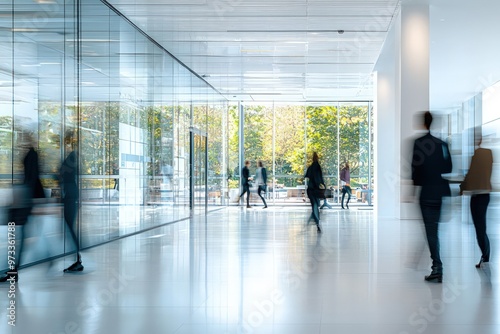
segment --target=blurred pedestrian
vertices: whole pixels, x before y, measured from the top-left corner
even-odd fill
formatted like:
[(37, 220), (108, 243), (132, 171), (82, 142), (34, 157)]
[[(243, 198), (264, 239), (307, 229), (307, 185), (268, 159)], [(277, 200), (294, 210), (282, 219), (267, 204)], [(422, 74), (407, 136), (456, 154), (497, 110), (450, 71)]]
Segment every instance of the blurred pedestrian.
[(490, 242), (487, 233), (486, 217), (488, 205), (490, 201), (490, 193), (492, 189), (490, 180), (492, 172), (493, 160), (492, 151), (488, 149), (480, 147), (482, 140), (480, 134), (476, 140), (475, 146), (477, 147), (472, 158), (468, 173), (460, 186), (460, 195), (464, 194), (470, 194), (470, 209), (476, 233), (477, 242), (482, 254), (478, 264), (476, 264), (476, 268), (480, 268), (482, 264), (490, 261)]
[(250, 179), (251, 181), (249, 168), (250, 166), (250, 161), (246, 160), (245, 165), (242, 169), (242, 192), (240, 196), (239, 195), (240, 199), (245, 193), (247, 194), (246, 201), (247, 205), (246, 206), (247, 208), (251, 208), (249, 203), (250, 193)]
[(317, 152), (313, 152), (312, 160), (313, 160), (312, 164), (308, 167), (305, 176), (308, 180), (307, 187), (307, 194), (310, 200), (312, 211), (311, 219), (315, 221), (317, 228), (317, 232), (321, 234), (321, 229), (319, 224), (320, 220), (319, 211), (320, 198), (324, 198), (325, 187), (322, 170), (319, 161), (319, 157)]
[(23, 161), (24, 173), (24, 181), (22, 185), (15, 185), (13, 188), (13, 201), (8, 211), (9, 222), (15, 224), (15, 230), (11, 235), (15, 236), (16, 242), (12, 248), (13, 252), (8, 254), (13, 254), (13, 264), (9, 266), (9, 270), (4, 276), (0, 277), (0, 282), (5, 282), (12, 278), (17, 282), (19, 278), (18, 269), (22, 258), (24, 242), (24, 227), (28, 221), (30, 215), (32, 211), (35, 199), (45, 198), (43, 187), (40, 180), (39, 171), (39, 160), (37, 151), (34, 148), (35, 144), (33, 135), (29, 134), (27, 139), (29, 148), (27, 153)]
[(440, 219), (442, 204), (442, 197), (446, 196), (450, 196), (451, 193), (448, 181), (442, 178), (442, 174), (452, 172), (452, 163), (448, 146), (445, 142), (431, 135), (430, 128), (433, 118), (430, 112), (425, 112), (424, 117), (424, 126), (429, 133), (415, 140), (413, 149), (412, 164), (412, 179), (415, 186), (421, 186), (419, 202), (425, 228), (427, 240), (432, 260), (432, 270), (430, 275), (425, 276), (425, 280), (430, 281), (436, 280), (442, 283), (443, 267), (439, 250), (438, 223)]
[(76, 246), (76, 262), (64, 270), (64, 272), (72, 272), (81, 271), (85, 268), (82, 264), (80, 252), (80, 243), (77, 234), (77, 217), (79, 202), (78, 175), (78, 156), (76, 150), (76, 139), (72, 133), (68, 133), (65, 137), (65, 141), (66, 149), (69, 153), (60, 168), (60, 175), (62, 195), (64, 210), (64, 219), (68, 228), (68, 230)]
[(344, 198), (347, 193), (348, 197), (346, 204), (346, 208), (349, 209), (348, 205), (351, 197), (352, 191), (350, 185), (350, 169), (349, 164), (350, 163), (346, 162), (340, 173), (340, 177), (342, 189), (342, 193), (341, 208), (344, 209)]
[(268, 207), (267, 206), (265, 199), (262, 195), (262, 192), (266, 193), (267, 189), (267, 171), (265, 167), (263, 167), (263, 165), (262, 161), (258, 161), (258, 167), (256, 171), (255, 182), (256, 180), (257, 185), (257, 189), (258, 195), (262, 200), (264, 205), (264, 209)]

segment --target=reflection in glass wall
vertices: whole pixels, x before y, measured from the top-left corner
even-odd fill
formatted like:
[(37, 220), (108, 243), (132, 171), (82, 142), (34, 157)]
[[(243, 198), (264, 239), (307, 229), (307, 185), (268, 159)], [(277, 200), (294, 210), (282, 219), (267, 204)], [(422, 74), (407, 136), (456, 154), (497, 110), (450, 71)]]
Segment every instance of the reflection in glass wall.
[[(59, 169), (62, 161), (69, 153), (63, 145), (63, 135), (69, 131), (76, 133), (79, 164), (80, 207), (78, 225), (82, 247), (88, 247), (154, 226), (189, 217), (189, 191), (190, 131), (193, 126), (210, 132), (209, 143), (215, 154), (205, 169), (212, 178), (210, 188), (214, 198), (211, 205), (223, 205), (221, 192), (225, 184), (227, 167), (224, 163), (227, 147), (222, 136), (227, 102), (200, 78), (175, 60), (168, 53), (122, 17), (98, 0), (86, 0), (76, 7), (74, 1), (55, 0), (51, 1), (11, 0), (0, 3), (0, 153), (0, 187), (3, 205), (9, 196), (12, 185), (23, 182), (23, 159), (32, 140), (39, 154), (42, 183), (48, 199), (60, 212), (31, 218), (41, 231), (36, 237), (41, 239), (40, 244), (51, 244), (50, 252), (27, 249), (26, 263), (38, 260), (42, 256), (55, 256), (75, 250), (71, 240), (65, 237), (66, 232), (59, 203), (62, 195), (59, 183)], [(4, 253), (7, 241), (0, 237), (0, 253)], [(5, 204), (0, 214), (5, 218)], [(7, 265), (0, 260), (0, 269)]]

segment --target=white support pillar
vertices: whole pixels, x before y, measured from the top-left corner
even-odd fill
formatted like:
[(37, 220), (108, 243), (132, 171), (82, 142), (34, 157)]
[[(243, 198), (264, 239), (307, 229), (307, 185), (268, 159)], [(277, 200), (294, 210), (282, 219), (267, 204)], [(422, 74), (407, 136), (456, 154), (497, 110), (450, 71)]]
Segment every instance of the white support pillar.
[(429, 36), (429, 5), (422, 1), (409, 1), (403, 3), (399, 14), (395, 17), (393, 25), (387, 36), (380, 56), (375, 67), (376, 74), (375, 125), (375, 210), (378, 217), (408, 219), (419, 219), (420, 215), (417, 204), (412, 197), (414, 190), (411, 180), (411, 154), (413, 141), (418, 134), (416, 127), (420, 126), (421, 119), (417, 117), (415, 124), (415, 116), (429, 109), (429, 55), (430, 51)]
[(401, 193), (400, 219), (421, 219), (418, 204), (412, 196), (416, 192), (411, 179), (411, 158), (414, 138), (423, 135), (423, 119), (422, 114), (430, 109), (430, 34), (429, 5), (410, 1), (402, 4), (401, 13), (401, 119), (400, 125), (401, 141), (401, 163), (400, 167), (401, 183)]

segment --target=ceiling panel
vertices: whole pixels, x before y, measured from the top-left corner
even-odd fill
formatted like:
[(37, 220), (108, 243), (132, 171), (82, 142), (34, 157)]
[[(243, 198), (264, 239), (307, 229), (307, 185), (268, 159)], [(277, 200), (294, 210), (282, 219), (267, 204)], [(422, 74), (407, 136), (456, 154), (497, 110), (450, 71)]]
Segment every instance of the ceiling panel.
[(110, 0), (113, 6), (183, 63), (201, 76), (229, 99), (239, 99), (243, 96), (271, 100), (281, 100), (285, 97), (295, 101), (330, 97), (343, 100), (371, 98), (371, 73), (393, 18), (399, 7), (399, 0), (244, 0), (190, 0), (186, 1), (152, 0)]

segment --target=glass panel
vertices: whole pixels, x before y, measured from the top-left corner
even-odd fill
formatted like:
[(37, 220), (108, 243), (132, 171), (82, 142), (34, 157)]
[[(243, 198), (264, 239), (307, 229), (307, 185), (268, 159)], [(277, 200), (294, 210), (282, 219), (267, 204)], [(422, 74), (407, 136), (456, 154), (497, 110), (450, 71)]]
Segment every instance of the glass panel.
[(307, 165), (311, 165), (312, 153), (317, 152), (320, 159), (319, 161), (324, 175), (325, 185), (327, 186), (326, 197), (329, 202), (338, 202), (338, 194), (339, 184), (338, 180), (339, 166), (338, 162), (339, 152), (339, 129), (338, 106), (336, 103), (331, 105), (322, 105), (308, 106), (306, 111), (307, 125)]
[(232, 104), (228, 106), (227, 123), (228, 145), (228, 166), (227, 170), (228, 186), (228, 190), (227, 195), (229, 204), (233, 204), (238, 203), (240, 191), (240, 176), (239, 155), (239, 113), (237, 104)]
[(351, 179), (350, 185), (352, 192), (351, 203), (368, 204), (368, 197), (371, 192), (369, 191), (370, 169), (369, 153), (370, 149), (370, 140), (369, 133), (370, 129), (369, 120), (369, 109), (367, 103), (342, 103), (339, 108), (340, 138), (340, 150), (339, 152), (341, 169), (347, 161), (349, 163)]
[(274, 137), (274, 169), (272, 166), (272, 161), (268, 164), (270, 173), (273, 177), (268, 182), (268, 197), (272, 197), (275, 204), (303, 204), (305, 197), (304, 175), (305, 173), (305, 109), (303, 105), (276, 105), (274, 108), (274, 122), (275, 126)]
[[(210, 144), (213, 149), (212, 174), (215, 193), (222, 192), (225, 182), (227, 147), (223, 134), (227, 125), (222, 98), (204, 82), (170, 57), (167, 53), (100, 1), (90, 0), (81, 3), (78, 12), (74, 2), (60, 0), (48, 1), (15, 0), (1, 2), (0, 7), (0, 107), (0, 180), (1, 198), (9, 198), (12, 184), (23, 182), (24, 172), (23, 159), (31, 145), (38, 151), (40, 176), (46, 194), (58, 202), (62, 196), (59, 174), (62, 161), (75, 149), (77, 154), (79, 206), (77, 226), (83, 248), (152, 226), (189, 216), (189, 134), (192, 124), (207, 132), (207, 114), (210, 110), (213, 120), (210, 131), (213, 135)], [(40, 221), (40, 230), (52, 245), (49, 257), (75, 250), (75, 244), (70, 237), (59, 205), (59, 212), (51, 216), (29, 218)], [(45, 251), (37, 249), (24, 257), (27, 263), (47, 255)], [(63, 140), (67, 133), (75, 134), (70, 143)], [(0, 252), (5, 251), (6, 241), (0, 238)], [(216, 195), (215, 203), (222, 204), (222, 195)], [(205, 172), (207, 165), (196, 167)], [(5, 219), (5, 207), (0, 214)], [(6, 266), (0, 260), (0, 269)]]
[(224, 122), (226, 118), (226, 111), (222, 102), (214, 102), (214, 104), (208, 108), (207, 121), (208, 147), (208, 205), (225, 205), (228, 199), (224, 196), (226, 185), (226, 167), (227, 169), (226, 155), (224, 154), (226, 145), (225, 141), (227, 137), (225, 131)]
[(206, 164), (207, 153), (206, 149), (207, 137), (194, 133), (192, 139), (193, 137), (193, 174), (194, 206), (195, 212), (200, 213), (205, 212), (206, 201), (207, 197), (207, 188), (206, 177), (207, 173)]

